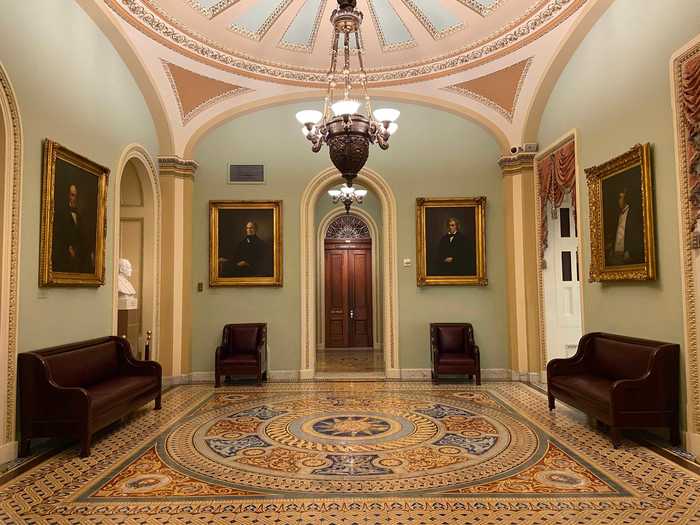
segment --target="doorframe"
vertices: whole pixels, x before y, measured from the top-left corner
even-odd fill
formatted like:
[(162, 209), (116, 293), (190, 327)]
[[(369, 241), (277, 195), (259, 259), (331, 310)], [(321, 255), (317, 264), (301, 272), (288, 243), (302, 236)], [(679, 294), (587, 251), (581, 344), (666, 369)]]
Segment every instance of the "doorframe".
[[(146, 274), (153, 275), (151, 298), (149, 304), (152, 313), (150, 319), (143, 319), (144, 327), (146, 323), (152, 325), (151, 354), (151, 360), (158, 360), (159, 356), (160, 312), (161, 224), (161, 195), (160, 186), (155, 165), (146, 149), (137, 144), (132, 144), (126, 147), (120, 158), (114, 184), (114, 201), (112, 222), (113, 232), (113, 269), (112, 314), (112, 332), (117, 336), (118, 316), (118, 297), (117, 286), (119, 269), (118, 258), (120, 242), (121, 208), (120, 202), (121, 196), (121, 180), (127, 164), (130, 160), (135, 160), (142, 169), (137, 171), (142, 188), (144, 204), (147, 198), (152, 198), (153, 206), (149, 217), (144, 213), (144, 222), (147, 218), (153, 221), (153, 238), (154, 243), (152, 260), (148, 261), (145, 255), (145, 248), (148, 244), (145, 238), (145, 223), (143, 244), (144, 250), (144, 261), (142, 275), (142, 280), (146, 283)], [(142, 298), (147, 297), (142, 289)], [(147, 264), (151, 271), (146, 272)]]
[[(316, 341), (317, 329), (317, 289), (316, 284), (318, 251), (315, 212), (319, 198), (328, 188), (342, 182), (339, 172), (334, 168), (327, 168), (315, 176), (307, 185), (302, 195), (300, 206), (301, 260), (300, 264), (301, 280), (301, 326), (300, 367), (299, 375), (301, 379), (313, 379), (315, 375)], [(359, 172), (357, 182), (373, 191), (381, 202), (383, 232), (380, 252), (382, 261), (381, 284), (382, 310), (382, 337), (385, 365), (385, 377), (400, 379), (398, 339), (398, 287), (397, 222), (397, 208), (395, 196), (385, 179), (372, 170), (365, 168)]]
[[(378, 225), (372, 216), (364, 210), (359, 208), (354, 208), (349, 215), (356, 215), (366, 223), (369, 229), (371, 242), (372, 295), (373, 349), (377, 350), (381, 348), (381, 311), (379, 301), (379, 288), (380, 278), (378, 269), (379, 231)], [(325, 349), (325, 257), (318, 256), (317, 278), (319, 283), (317, 299), (319, 306), (317, 313), (319, 321), (317, 328), (317, 351)], [(339, 217), (347, 214), (343, 209), (332, 209), (320, 220), (317, 234), (318, 240), (318, 254), (324, 253), (325, 248), (325, 233), (332, 222)]]
[(580, 157), (578, 132), (575, 127), (560, 137), (535, 156), (533, 173), (534, 179), (536, 226), (536, 247), (538, 255), (538, 263), (536, 267), (537, 276), (538, 298), (539, 349), (542, 366), (539, 377), (542, 382), (546, 381), (547, 352), (546, 343), (546, 327), (543, 271), (539, 254), (542, 238), (540, 225), (542, 220), (538, 161), (550, 154), (569, 140), (574, 139), (575, 163), (576, 217), (576, 224), (578, 252), (577, 261), (579, 266), (580, 310), (582, 332), (585, 332), (584, 294), (583, 277), (584, 273), (583, 258), (583, 236), (581, 199), (580, 168)]
[(23, 170), (23, 132), (17, 98), (4, 66), (0, 62), (0, 117), (2, 121), (2, 133), (0, 137), (3, 141), (2, 160), (0, 168), (3, 181), (1, 198), (2, 202), (2, 230), (0, 238), (1, 275), (2, 281), (0, 299), (0, 384), (4, 384), (0, 393), (0, 463), (16, 459), (17, 447), (15, 428), (17, 372), (19, 283), (20, 277), (19, 265), (20, 253), (21, 217), (20, 213)]

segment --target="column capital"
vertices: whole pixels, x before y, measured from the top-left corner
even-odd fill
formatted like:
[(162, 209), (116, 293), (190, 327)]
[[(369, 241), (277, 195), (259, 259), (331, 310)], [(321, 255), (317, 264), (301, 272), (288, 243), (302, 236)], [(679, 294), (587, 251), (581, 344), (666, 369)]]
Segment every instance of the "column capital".
[(198, 168), (198, 164), (196, 161), (183, 159), (177, 156), (161, 156), (157, 157), (160, 175), (167, 175), (183, 177), (193, 177)]
[(500, 158), (498, 162), (504, 176), (509, 175), (517, 174), (527, 170), (534, 170), (534, 160), (537, 153), (536, 151), (530, 152), (520, 151), (512, 155), (505, 155)]

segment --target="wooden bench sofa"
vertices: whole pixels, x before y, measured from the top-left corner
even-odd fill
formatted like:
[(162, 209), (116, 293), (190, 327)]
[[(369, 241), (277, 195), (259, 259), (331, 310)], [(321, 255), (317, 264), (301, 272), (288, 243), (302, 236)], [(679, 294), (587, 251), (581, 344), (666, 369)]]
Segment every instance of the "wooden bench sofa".
[(160, 409), (161, 403), (162, 369), (158, 362), (134, 360), (127, 339), (111, 336), (19, 354), (20, 439), (19, 456), (29, 455), (30, 440), (39, 437), (74, 437), (80, 440), (82, 457), (89, 456), (92, 436), (96, 432), (151, 400), (155, 400), (155, 409)]
[(679, 423), (679, 345), (604, 333), (589, 333), (580, 338), (576, 355), (567, 359), (554, 359), (547, 364), (549, 410), (555, 409), (555, 397), (579, 409), (601, 422), (610, 426), (612, 442), (615, 448), (620, 445), (620, 428), (669, 427), (670, 439), (674, 445), (680, 444)]

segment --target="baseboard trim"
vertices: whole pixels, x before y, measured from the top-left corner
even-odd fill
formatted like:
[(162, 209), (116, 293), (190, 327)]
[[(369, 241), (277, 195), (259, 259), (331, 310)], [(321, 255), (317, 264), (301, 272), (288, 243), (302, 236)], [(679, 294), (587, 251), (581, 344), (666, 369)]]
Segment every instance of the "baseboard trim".
[(17, 459), (18, 447), (18, 441), (13, 441), (0, 445), (0, 464), (9, 462)]
[[(539, 377), (539, 373), (520, 373), (506, 369), (496, 368), (492, 369), (482, 369), (481, 374), (482, 380), (497, 381), (519, 381), (523, 382), (536, 381)], [(304, 369), (300, 370), (268, 370), (268, 382), (281, 382), (310, 381), (318, 377), (313, 369)], [(163, 386), (172, 386), (196, 383), (214, 383), (214, 371), (199, 371), (177, 376), (163, 377)], [(395, 368), (385, 370), (384, 378), (388, 380), (406, 380), (410, 381), (421, 380), (431, 380), (431, 368), (400, 369)]]

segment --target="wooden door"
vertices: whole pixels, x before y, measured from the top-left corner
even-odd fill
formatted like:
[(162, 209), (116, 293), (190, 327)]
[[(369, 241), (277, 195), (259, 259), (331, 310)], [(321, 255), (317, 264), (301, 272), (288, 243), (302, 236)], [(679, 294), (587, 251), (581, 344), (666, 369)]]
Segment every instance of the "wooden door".
[(344, 347), (372, 347), (372, 286), (371, 263), (371, 242), (353, 242), (349, 243), (327, 240), (325, 252), (325, 273), (326, 347), (333, 348)]

